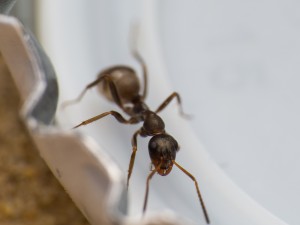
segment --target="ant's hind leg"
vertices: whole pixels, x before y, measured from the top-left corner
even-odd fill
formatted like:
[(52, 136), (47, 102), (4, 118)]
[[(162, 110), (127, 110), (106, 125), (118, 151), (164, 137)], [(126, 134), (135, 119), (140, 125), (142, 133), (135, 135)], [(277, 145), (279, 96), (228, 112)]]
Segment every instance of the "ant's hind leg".
[(108, 115), (111, 115), (121, 123), (128, 124), (134, 124), (138, 122), (133, 118), (129, 118), (131, 119), (127, 120), (119, 113), (115, 111), (109, 111), (96, 116), (84, 121), (83, 122), (79, 124), (74, 127), (73, 126), (73, 130), (75, 128), (81, 127), (80, 126), (89, 124), (103, 118), (104, 117)]
[(80, 101), (83, 97), (87, 91), (89, 89), (97, 85), (102, 81), (104, 81), (108, 83), (111, 94), (114, 101), (122, 110), (126, 112), (128, 111), (121, 101), (120, 97), (117, 90), (116, 86), (114, 82), (109, 75), (104, 75), (102, 72), (97, 79), (86, 86), (86, 87), (82, 92), (76, 99), (64, 102), (62, 105), (63, 109), (64, 108), (69, 105), (74, 104)]
[(179, 105), (179, 111), (181, 115), (182, 116), (186, 118), (191, 118), (191, 116), (187, 114), (184, 113), (182, 105), (180, 96), (177, 92), (173, 92), (157, 109), (155, 112), (158, 113), (164, 109), (174, 98), (176, 98)]
[(137, 137), (140, 133), (141, 131), (139, 130), (135, 132), (132, 138), (132, 152), (131, 156), (128, 170), (127, 183), (127, 189), (129, 185), (129, 182), (132, 172), (134, 164), (136, 152), (137, 150)]
[(68, 106), (76, 103), (80, 102), (81, 100), (84, 96), (88, 90), (89, 89), (95, 86), (100, 82), (102, 81), (102, 78), (100, 77), (98, 78), (94, 81), (87, 85), (85, 88), (76, 99), (70, 100), (63, 102), (61, 106), (62, 108), (63, 109)]
[(145, 62), (137, 50), (133, 50), (132, 53), (134, 57), (140, 64), (142, 68), (143, 74), (143, 88), (142, 99), (145, 99), (147, 95), (148, 78), (147, 67)]
[(148, 77), (147, 67), (145, 62), (141, 55), (140, 54), (137, 49), (137, 39), (139, 31), (139, 25), (137, 24), (133, 24), (131, 28), (130, 40), (130, 44), (131, 52), (133, 56), (138, 62), (141, 65), (143, 73), (143, 90), (142, 97), (143, 101), (145, 99), (147, 95)]

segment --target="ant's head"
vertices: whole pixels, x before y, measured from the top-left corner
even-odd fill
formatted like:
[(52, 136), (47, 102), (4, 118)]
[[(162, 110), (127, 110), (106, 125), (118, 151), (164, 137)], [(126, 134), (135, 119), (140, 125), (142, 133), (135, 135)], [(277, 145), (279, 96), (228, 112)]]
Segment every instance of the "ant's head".
[(169, 135), (164, 133), (165, 134), (160, 134), (153, 136), (150, 140), (148, 145), (149, 153), (152, 163), (157, 170), (157, 171), (160, 175), (164, 176), (168, 175), (171, 171), (173, 166), (173, 161), (175, 160), (177, 151), (179, 150), (179, 146), (177, 142), (173, 137)]

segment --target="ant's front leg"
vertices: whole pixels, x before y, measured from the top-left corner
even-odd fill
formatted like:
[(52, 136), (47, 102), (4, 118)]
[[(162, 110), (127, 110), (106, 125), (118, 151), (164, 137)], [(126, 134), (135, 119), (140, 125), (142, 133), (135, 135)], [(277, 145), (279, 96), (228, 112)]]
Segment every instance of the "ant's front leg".
[(137, 136), (141, 134), (141, 130), (137, 130), (133, 135), (132, 139), (131, 143), (132, 141), (132, 152), (131, 156), (128, 170), (127, 183), (127, 189), (129, 185), (129, 180), (131, 176), (134, 164), (136, 152), (137, 150)]
[(177, 92), (173, 92), (157, 109), (155, 112), (155, 113), (159, 113), (161, 111), (175, 98), (176, 98), (179, 105), (179, 111), (181, 115), (182, 116), (186, 118), (191, 118), (191, 116), (189, 115), (184, 113), (182, 105), (180, 96)]
[(96, 121), (108, 115), (111, 115), (115, 117), (120, 123), (129, 124), (134, 124), (138, 122), (135, 118), (131, 118), (127, 120), (119, 113), (115, 111), (109, 111), (96, 116), (84, 121), (73, 128), (77, 128), (83, 125), (86, 125)]

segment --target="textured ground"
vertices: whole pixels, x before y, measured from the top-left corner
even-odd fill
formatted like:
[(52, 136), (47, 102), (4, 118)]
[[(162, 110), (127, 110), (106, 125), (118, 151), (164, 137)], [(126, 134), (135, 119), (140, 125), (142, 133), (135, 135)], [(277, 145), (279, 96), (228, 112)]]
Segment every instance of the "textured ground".
[(0, 54), (0, 224), (3, 225), (58, 225), (68, 225), (66, 224), (79, 225), (88, 224), (85, 219), (58, 182), (54, 177), (38, 154), (37, 150), (31, 141), (18, 113), (20, 105), (19, 97), (11, 77), (3, 62)]

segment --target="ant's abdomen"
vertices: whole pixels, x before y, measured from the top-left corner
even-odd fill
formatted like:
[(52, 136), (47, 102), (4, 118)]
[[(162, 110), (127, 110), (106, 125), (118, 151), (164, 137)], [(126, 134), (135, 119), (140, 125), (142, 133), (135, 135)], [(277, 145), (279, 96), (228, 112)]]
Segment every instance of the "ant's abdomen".
[(98, 76), (98, 77), (102, 77), (106, 76), (107, 78), (103, 80), (103, 81), (99, 83), (98, 88), (101, 94), (105, 96), (108, 100), (113, 101), (114, 101), (111, 92), (109, 85), (110, 81), (115, 85), (116, 89), (117, 92), (121, 100), (124, 104), (132, 102), (139, 94), (140, 88), (140, 86), (138, 78), (135, 72), (132, 68), (125, 66), (114, 66), (116, 67), (109, 68), (101, 72)]

